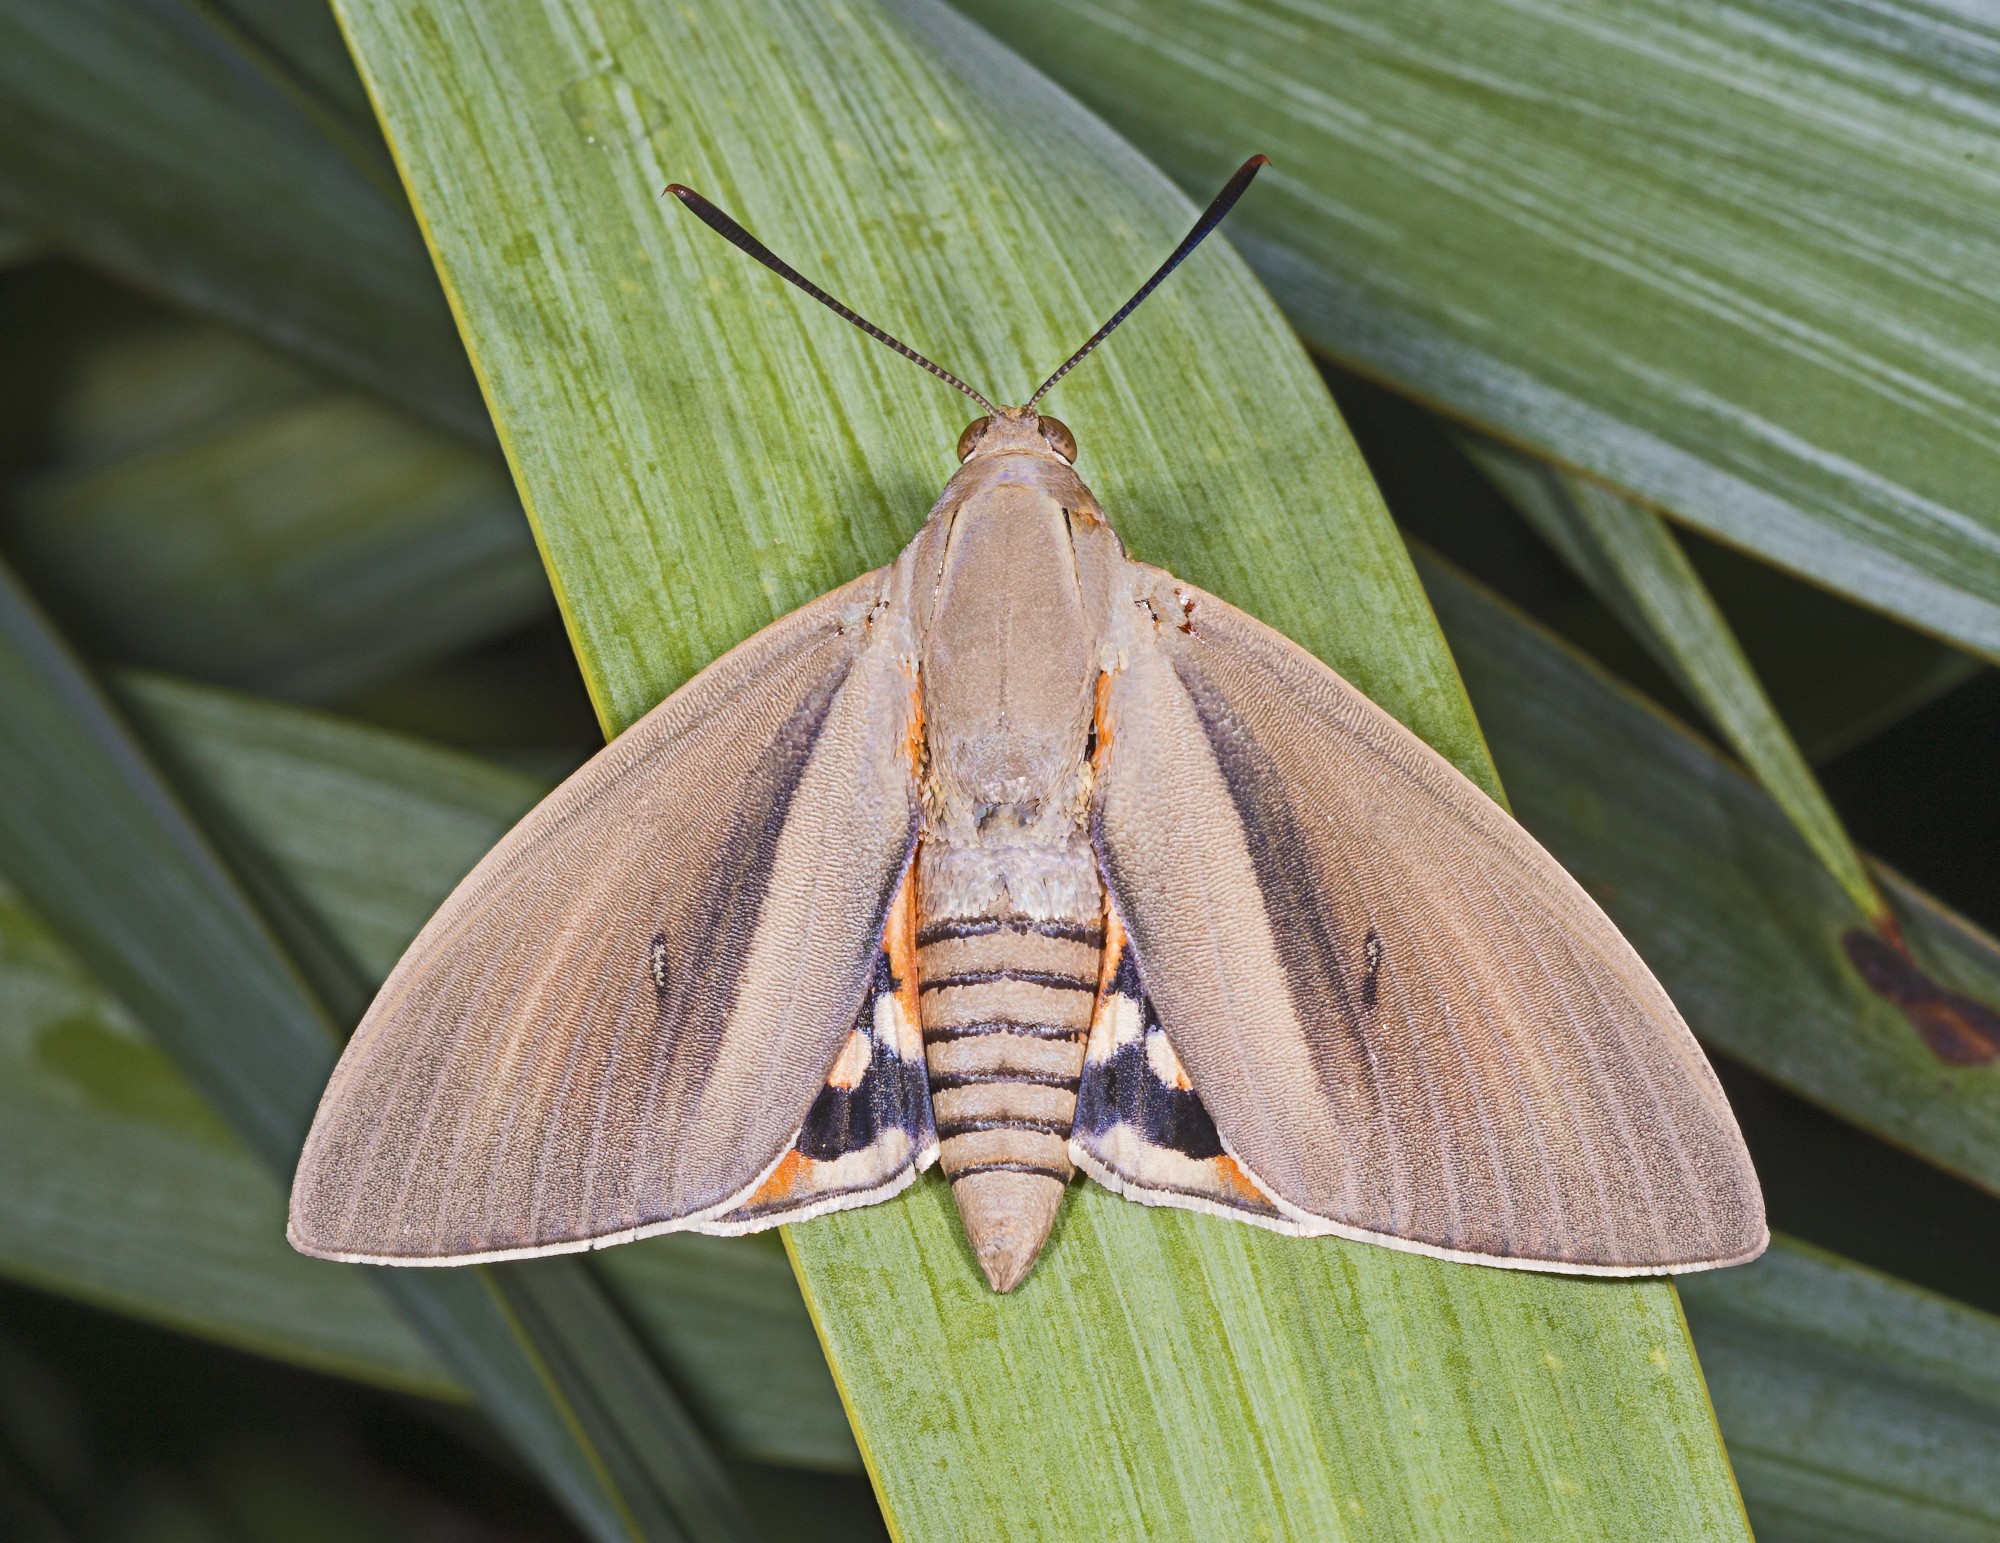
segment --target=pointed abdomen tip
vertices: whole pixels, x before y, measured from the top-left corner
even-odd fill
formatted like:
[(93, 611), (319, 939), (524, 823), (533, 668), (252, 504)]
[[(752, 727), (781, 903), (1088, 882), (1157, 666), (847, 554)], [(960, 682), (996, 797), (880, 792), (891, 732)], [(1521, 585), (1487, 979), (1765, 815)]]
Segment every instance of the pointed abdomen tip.
[(1044, 1174), (1002, 1170), (985, 1170), (967, 1174), (954, 1181), (952, 1188), (974, 1255), (995, 1292), (1008, 1293), (1026, 1277), (1036, 1260), (1050, 1232), (1066, 1186)]

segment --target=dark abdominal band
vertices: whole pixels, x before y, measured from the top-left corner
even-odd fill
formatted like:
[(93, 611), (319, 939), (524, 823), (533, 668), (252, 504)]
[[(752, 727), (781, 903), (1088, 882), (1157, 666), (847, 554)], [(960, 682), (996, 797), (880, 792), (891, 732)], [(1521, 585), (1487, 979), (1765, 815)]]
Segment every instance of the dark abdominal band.
[(919, 1001), (932, 1097), (945, 1173), (954, 1182), (984, 1172), (1036, 1173), (1064, 1183), (1073, 1175), (1067, 1154), (1088, 1027), (1095, 1000), (1103, 933), (1098, 920), (971, 917), (931, 920), (918, 934)]

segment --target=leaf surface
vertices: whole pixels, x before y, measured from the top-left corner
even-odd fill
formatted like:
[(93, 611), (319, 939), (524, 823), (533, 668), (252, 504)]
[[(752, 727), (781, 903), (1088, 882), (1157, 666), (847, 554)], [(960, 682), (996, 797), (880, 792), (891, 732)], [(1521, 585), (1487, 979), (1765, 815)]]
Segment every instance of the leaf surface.
[(13, 490), (6, 520), (8, 553), (39, 597), (94, 656), (310, 701), (338, 697), (550, 614), (549, 590), (500, 459), (351, 386), (333, 384), (229, 330), (209, 324), (172, 323), (136, 328), (90, 347), (76, 363), (51, 431), (61, 447), (56, 464)]
[(1860, 855), (1716, 603), (1665, 521), (1655, 513), (1592, 483), (1487, 443), (1467, 440), (1464, 447), (1518, 508), (1699, 706), (1774, 799), (1856, 906), (1878, 929), (1894, 925)]
[(1757, 1536), (1764, 1543), (1908, 1543), (1919, 1538), (1981, 1543), (2000, 1538), (2000, 1320), (1794, 1240), (1779, 1238), (1765, 1257), (1747, 1268), (1688, 1279), (1682, 1295)]
[(960, 0), (1194, 191), (1252, 150), (1273, 156), (1276, 194), (1245, 204), (1238, 241), (1314, 347), (1492, 434), (1589, 474), (1693, 526), (1993, 659), (2000, 650), (2000, 333), (1991, 324), (2000, 264), (2000, 26), (1989, 13), (1942, 3), (1814, 4), (1804, 0), (1516, 0)]
[(303, 6), (256, 2), (278, 26), (240, 26), (225, 7), (194, 0), (20, 0), (0, 9), (0, 204), (37, 234), (140, 288), (235, 322), (464, 435), (483, 440), (489, 430), (424, 251), (376, 134), (326, 47), (302, 40), (317, 29)]

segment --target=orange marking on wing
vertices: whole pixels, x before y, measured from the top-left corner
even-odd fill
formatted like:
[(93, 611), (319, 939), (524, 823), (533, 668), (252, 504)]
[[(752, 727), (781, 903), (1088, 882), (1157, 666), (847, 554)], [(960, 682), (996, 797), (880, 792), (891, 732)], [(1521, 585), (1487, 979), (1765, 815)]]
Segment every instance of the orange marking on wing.
[(1213, 1170), (1224, 1183), (1247, 1199), (1254, 1200), (1267, 1207), (1271, 1205), (1269, 1198), (1233, 1157), (1226, 1154), (1209, 1160)]
[(925, 763), (927, 748), (926, 725), (920, 680), (914, 668), (907, 669), (910, 683), (910, 706), (905, 732), (904, 752), (913, 773), (921, 776)]
[(1100, 963), (1100, 975), (1098, 989), (1098, 1008), (1101, 1012), (1127, 943), (1127, 934), (1117, 913), (1107, 897), (1104, 915), (1104, 942)]
[(794, 1149), (788, 1152), (766, 1180), (744, 1203), (746, 1209), (788, 1200), (802, 1187), (808, 1175), (811, 1161)]
[(896, 986), (896, 1003), (899, 1013), (899, 1027), (915, 1038), (909, 1043), (898, 1043), (897, 1050), (905, 1054), (921, 1054), (917, 944), (916, 865), (914, 858), (890, 906), (885, 923), (882, 943)]
[(1095, 735), (1095, 746), (1092, 762), (1093, 774), (1102, 776), (1106, 763), (1115, 728), (1115, 717), (1110, 706), (1110, 695), (1113, 678), (1113, 672), (1101, 671), (1096, 681), (1093, 712), (1093, 723)]
[(1111, 994), (1111, 988), (1127, 939), (1123, 926), (1107, 895), (1104, 913), (1104, 943), (1100, 961), (1099, 983), (1086, 1045), (1089, 1058), (1102, 1059), (1111, 1055), (1115, 1036), (1115, 1026), (1112, 1021), (1115, 999)]

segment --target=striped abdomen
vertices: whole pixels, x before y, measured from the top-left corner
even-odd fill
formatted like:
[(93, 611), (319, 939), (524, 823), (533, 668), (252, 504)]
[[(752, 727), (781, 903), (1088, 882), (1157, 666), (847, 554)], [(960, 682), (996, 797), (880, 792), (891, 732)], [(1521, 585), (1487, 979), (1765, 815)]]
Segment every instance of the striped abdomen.
[(1008, 1290), (1028, 1271), (1048, 1233), (1072, 1170), (1067, 1151), (1104, 944), (1100, 912), (1081, 918), (923, 917), (917, 937), (921, 1019), (941, 1160), (976, 1255), (996, 1290)]

